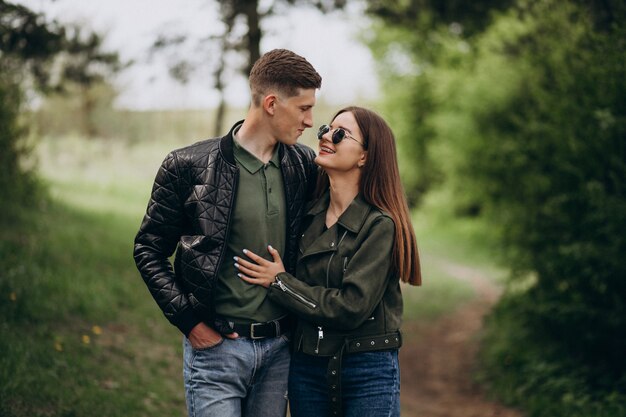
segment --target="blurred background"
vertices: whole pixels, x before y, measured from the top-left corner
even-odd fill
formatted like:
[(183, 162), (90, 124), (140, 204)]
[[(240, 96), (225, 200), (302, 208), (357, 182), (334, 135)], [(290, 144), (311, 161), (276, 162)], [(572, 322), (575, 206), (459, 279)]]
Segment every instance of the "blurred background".
[[(396, 136), (403, 183), (411, 206), (423, 264), (424, 286), (405, 288), (404, 345), (401, 350), (402, 406), (404, 416), (526, 416), (557, 417), (626, 416), (626, 161), (626, 3), (618, 0), (479, 0), (472, 2), (453, 0), (311, 0), (151, 0), (88, 2), (76, 0), (0, 1), (0, 416), (185, 416), (180, 333), (165, 320), (143, 284), (132, 259), (132, 241), (143, 216), (157, 168), (169, 150), (227, 132), (233, 122), (244, 117), (248, 105), (247, 74), (258, 56), (273, 48), (288, 48), (306, 57), (324, 78), (315, 109), (315, 125), (326, 123), (338, 108), (354, 103), (377, 111), (390, 123)], [(301, 140), (316, 149), (313, 128)]]

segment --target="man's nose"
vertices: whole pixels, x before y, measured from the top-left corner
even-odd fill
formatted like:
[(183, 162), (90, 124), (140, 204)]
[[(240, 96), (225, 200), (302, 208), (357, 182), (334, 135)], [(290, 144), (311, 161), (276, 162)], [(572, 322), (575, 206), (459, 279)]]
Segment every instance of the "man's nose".
[(305, 115), (303, 122), (306, 127), (311, 128), (313, 125), (313, 115), (312, 110), (308, 110)]

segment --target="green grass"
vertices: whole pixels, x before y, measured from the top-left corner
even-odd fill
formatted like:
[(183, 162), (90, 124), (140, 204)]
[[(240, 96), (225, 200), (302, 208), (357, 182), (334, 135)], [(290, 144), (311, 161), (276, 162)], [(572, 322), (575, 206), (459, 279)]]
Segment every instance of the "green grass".
[[(153, 178), (160, 163), (168, 151), (185, 143), (179, 142), (159, 142), (126, 144), (99, 140), (86, 141), (70, 137), (44, 140), (39, 147), (40, 167), (51, 197), (44, 204), (21, 208), (19, 219), (2, 218), (0, 224), (0, 333), (0, 415), (9, 417), (38, 416), (124, 416), (185, 415), (180, 332), (166, 321), (150, 296), (135, 267), (132, 257), (132, 242), (144, 212)], [(433, 213), (416, 213), (424, 271), (424, 287), (404, 287), (407, 321), (432, 318), (473, 297), (471, 287), (450, 275), (448, 265), (461, 264), (488, 271), (486, 264), (476, 261), (480, 249), (473, 246), (462, 249), (463, 241), (454, 239), (455, 228), (447, 230), (422, 222)]]
[[(69, 140), (65, 143), (46, 143), (42, 166), (50, 187), (51, 201), (38, 207), (24, 207), (19, 220), (3, 224), (0, 230), (0, 267), (4, 272), (0, 284), (0, 416), (117, 416), (184, 415), (184, 394), (182, 389), (181, 336), (161, 315), (135, 268), (132, 256), (132, 242), (146, 205), (150, 182), (156, 168), (134, 164), (139, 173), (131, 175), (130, 168), (123, 170), (116, 149), (110, 147), (105, 155), (98, 143), (80, 143)], [(93, 163), (85, 163), (91, 153)]]
[(10, 416), (29, 416), (148, 415), (156, 411), (165, 411), (168, 415), (181, 414), (184, 402), (180, 388), (180, 336), (160, 315), (132, 264), (132, 238), (137, 225), (136, 220), (113, 212), (88, 212), (54, 201), (33, 215), (34, 224), (23, 224), (16, 228), (3, 228), (0, 250), (3, 254), (2, 265), (7, 274), (0, 286), (2, 329), (0, 344), (0, 414)]

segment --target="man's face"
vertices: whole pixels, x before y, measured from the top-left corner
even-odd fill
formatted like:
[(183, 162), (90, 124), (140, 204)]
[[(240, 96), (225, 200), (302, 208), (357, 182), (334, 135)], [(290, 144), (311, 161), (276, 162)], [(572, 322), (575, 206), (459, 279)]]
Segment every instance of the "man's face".
[(306, 128), (313, 127), (313, 108), (316, 102), (315, 89), (300, 89), (298, 95), (290, 97), (277, 97), (274, 112), (274, 130), (277, 141), (290, 145), (295, 144)]

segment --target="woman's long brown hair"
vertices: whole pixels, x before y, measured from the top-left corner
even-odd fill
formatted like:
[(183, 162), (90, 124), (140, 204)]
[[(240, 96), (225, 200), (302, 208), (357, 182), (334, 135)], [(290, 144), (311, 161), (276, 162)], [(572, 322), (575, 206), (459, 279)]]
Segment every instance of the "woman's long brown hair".
[[(363, 136), (364, 146), (368, 153), (367, 158), (362, 170), (359, 192), (367, 202), (390, 215), (395, 224), (395, 237), (392, 257), (395, 270), (403, 282), (407, 282), (413, 285), (421, 285), (421, 269), (415, 234), (412, 225), (405, 195), (400, 179), (394, 135), (391, 129), (381, 116), (370, 110), (355, 106), (350, 106), (340, 110), (334, 115), (333, 120), (341, 113), (348, 112), (353, 114)], [(329, 188), (329, 178), (322, 170), (317, 189), (318, 195)]]

